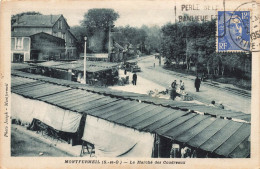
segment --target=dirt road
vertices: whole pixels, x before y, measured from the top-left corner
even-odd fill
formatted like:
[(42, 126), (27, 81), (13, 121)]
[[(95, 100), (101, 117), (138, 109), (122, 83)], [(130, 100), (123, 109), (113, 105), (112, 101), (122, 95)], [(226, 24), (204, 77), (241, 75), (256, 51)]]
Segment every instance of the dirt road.
[[(138, 75), (146, 79), (165, 87), (168, 87), (175, 79), (179, 83), (180, 79), (184, 81), (185, 85), (185, 89), (187, 93), (197, 100), (206, 104), (209, 104), (213, 100), (217, 102), (221, 102), (225, 107), (225, 109), (228, 109), (236, 111), (240, 111), (249, 114), (251, 113), (251, 98), (240, 95), (235, 94), (231, 92), (224, 90), (224, 88), (229, 87), (233, 87), (233, 86), (222, 84), (218, 84), (219, 88), (213, 87), (209, 85), (202, 83), (201, 85), (200, 92), (196, 92), (194, 86), (194, 81), (195, 77), (188, 75), (184, 75), (167, 70), (163, 69), (162, 66), (159, 66), (158, 59), (155, 59), (154, 56), (149, 56), (144, 58), (140, 58), (140, 60), (138, 63), (142, 70)], [(155, 62), (155, 67), (153, 66)]]

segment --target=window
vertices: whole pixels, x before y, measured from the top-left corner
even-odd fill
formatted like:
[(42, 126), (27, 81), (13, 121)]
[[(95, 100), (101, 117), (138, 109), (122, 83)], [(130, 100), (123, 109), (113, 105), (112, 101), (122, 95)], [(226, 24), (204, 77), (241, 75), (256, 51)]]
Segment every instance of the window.
[(62, 29), (62, 20), (59, 20), (58, 23), (58, 29)]
[(16, 41), (15, 49), (23, 49), (23, 38), (17, 38)]
[(58, 34), (57, 32), (53, 32), (53, 36), (56, 36), (57, 38)]
[(58, 36), (57, 37), (61, 38), (62, 37), (62, 33), (60, 32), (58, 32)]

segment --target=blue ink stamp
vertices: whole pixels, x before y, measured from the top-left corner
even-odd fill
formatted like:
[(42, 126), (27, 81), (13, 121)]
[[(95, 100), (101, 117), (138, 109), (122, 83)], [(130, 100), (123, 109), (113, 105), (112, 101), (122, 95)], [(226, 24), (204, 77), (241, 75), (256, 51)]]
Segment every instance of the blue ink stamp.
[(217, 33), (217, 51), (221, 52), (222, 51), (249, 51), (250, 49), (250, 11), (218, 11)]

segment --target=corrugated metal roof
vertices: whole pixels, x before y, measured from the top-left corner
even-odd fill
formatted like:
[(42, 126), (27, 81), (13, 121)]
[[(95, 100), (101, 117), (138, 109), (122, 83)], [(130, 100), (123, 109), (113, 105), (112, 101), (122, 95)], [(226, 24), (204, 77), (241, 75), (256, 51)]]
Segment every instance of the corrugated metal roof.
[[(203, 150), (216, 153), (220, 155), (232, 157), (243, 157), (248, 156), (249, 148), (245, 139), (250, 136), (250, 129), (251, 125), (247, 123), (243, 123), (225, 119), (215, 118), (206, 115), (183, 111), (152, 104), (128, 100), (123, 100), (119, 98), (114, 98), (84, 90), (52, 84), (47, 82), (12, 76), (12, 92), (26, 97), (35, 99), (46, 102), (59, 107), (81, 113), (85, 113), (100, 118), (122, 125), (143, 131), (152, 132), (187, 144), (193, 147), (199, 148)], [(246, 150), (240, 148), (242, 143), (245, 144)]]
[(202, 121), (208, 118), (207, 116), (199, 115), (194, 115), (196, 116), (192, 116), (192, 118), (191, 118), (179, 125), (174, 127), (171, 126), (171, 128), (166, 128), (169, 130), (167, 130), (162, 134), (164, 135), (171, 136), (169, 137), (175, 138), (183, 134), (183, 132), (187, 131), (193, 127), (197, 124), (198, 124)]
[[(216, 119), (213, 123), (203, 130), (198, 134), (186, 143), (192, 146), (197, 148), (199, 147), (209, 139), (216, 133), (226, 125), (229, 121), (230, 120)], [(226, 130), (228, 130), (227, 128)]]
[[(88, 58), (108, 58), (108, 53), (87, 53), (86, 56)], [(84, 53), (80, 53), (80, 57), (84, 58), (82, 57), (84, 57)]]
[(28, 68), (32, 68), (33, 66), (23, 63), (11, 63), (11, 69), (14, 70), (24, 69)]
[[(47, 67), (55, 69), (60, 69), (67, 70), (72, 69), (70, 70), (84, 71), (84, 65), (82, 60), (78, 61), (66, 62), (50, 61), (39, 63), (36, 64), (36, 65), (44, 67)], [(118, 66), (118, 63), (99, 62), (90, 61), (87, 61), (86, 64), (86, 71), (89, 72), (94, 72), (105, 71), (117, 66)]]
[(204, 112), (204, 114), (209, 114), (213, 116), (220, 117), (224, 118), (227, 117), (234, 119), (242, 120), (250, 122), (251, 120), (251, 114), (246, 114), (239, 112), (235, 112), (233, 111), (220, 109), (213, 107), (203, 105), (199, 105), (194, 103), (183, 102), (179, 101), (174, 101), (167, 99), (159, 99), (151, 97), (147, 95), (140, 94), (128, 92), (118, 91), (113, 90), (108, 88), (96, 87), (86, 85), (71, 81), (59, 79), (52, 78), (40, 75), (32, 74), (19, 71), (15, 70), (12, 70), (12, 74), (18, 76), (30, 78), (37, 79), (50, 83), (59, 84), (59, 85), (68, 86), (75, 88), (83, 89), (89, 91), (96, 93), (98, 93), (108, 95), (115, 97), (132, 100), (141, 100), (142, 102), (149, 103), (166, 107), (171, 107), (177, 109), (184, 110), (188, 110), (196, 112)]
[(199, 123), (195, 125), (191, 128), (190, 129), (185, 131), (180, 135), (176, 137), (176, 140), (180, 142), (186, 143), (201, 132), (202, 131), (214, 122), (217, 118), (207, 117), (207, 118), (203, 120)]
[(47, 62), (43, 62), (35, 64), (35, 66), (51, 67), (56, 66), (54, 65), (59, 65), (66, 64), (66, 62), (51, 61), (45, 61)]
[(245, 140), (244, 138), (244, 141), (239, 144), (240, 145), (236, 147), (234, 151), (228, 155), (229, 157), (234, 158), (249, 157), (250, 155), (250, 144), (248, 140), (248, 136)]
[[(238, 146), (246, 139), (250, 136), (251, 125), (245, 124), (245, 123), (234, 133), (220, 146), (215, 150), (215, 153), (225, 156), (231, 156), (234, 150), (240, 147)], [(245, 150), (247, 153), (248, 149), (244, 149), (246, 148), (242, 149), (243, 153)], [(244, 157), (246, 157), (245, 155)]]
[(169, 107), (182, 110), (189, 110), (195, 112), (199, 112), (210, 115), (223, 118), (229, 118), (241, 120), (249, 122), (251, 121), (251, 114), (245, 114), (240, 112), (236, 112), (228, 110), (225, 110), (209, 106), (194, 104), (196, 103), (191, 103), (178, 101), (174, 101), (167, 99), (160, 99), (151, 97), (147, 95), (134, 93), (129, 92), (117, 91), (107, 88), (98, 87), (90, 86), (71, 81), (59, 79), (52, 78), (40, 75), (32, 74), (19, 71), (15, 70), (12, 70), (12, 74), (18, 76), (30, 78), (37, 79), (50, 83), (59, 84), (59, 85), (68, 86), (75, 88), (83, 89), (89, 91), (102, 94), (109, 95), (114, 97), (132, 100), (140, 100), (143, 102), (152, 104), (156, 105), (160, 105), (165, 107)]

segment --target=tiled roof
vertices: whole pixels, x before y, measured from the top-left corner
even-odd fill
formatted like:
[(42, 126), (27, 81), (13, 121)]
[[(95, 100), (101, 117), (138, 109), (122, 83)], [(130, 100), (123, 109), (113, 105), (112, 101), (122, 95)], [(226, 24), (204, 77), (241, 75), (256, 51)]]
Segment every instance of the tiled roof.
[(15, 27), (52, 27), (55, 23), (62, 15), (22, 15), (24, 16), (20, 16), (18, 20), (11, 26)]

